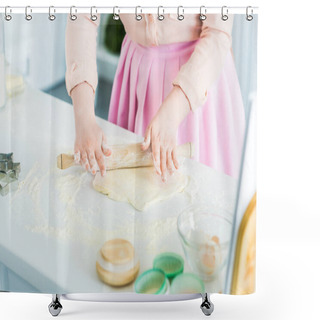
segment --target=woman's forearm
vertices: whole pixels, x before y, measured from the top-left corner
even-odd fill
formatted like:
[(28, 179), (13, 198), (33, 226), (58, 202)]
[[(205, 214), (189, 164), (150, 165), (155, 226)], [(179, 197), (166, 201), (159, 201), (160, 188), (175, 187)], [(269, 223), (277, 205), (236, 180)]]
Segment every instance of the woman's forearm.
[(162, 114), (164, 118), (167, 118), (167, 122), (171, 124), (177, 130), (180, 124), (189, 113), (191, 111), (189, 102), (186, 96), (182, 90), (179, 86), (174, 85), (172, 89), (166, 98), (163, 102), (156, 116), (160, 116)]
[(179, 124), (180, 124), (189, 113), (191, 111), (192, 111), (189, 100), (188, 99), (186, 95), (183, 91), (182, 88), (174, 84), (171, 94), (173, 98), (175, 102), (176, 100), (176, 106), (174, 106), (178, 109), (177, 114), (177, 120)]
[(73, 88), (71, 92), (71, 96), (74, 108), (74, 114), (75, 118), (76, 130), (78, 129), (78, 125), (85, 122), (89, 122), (91, 123), (95, 121), (94, 104), (94, 93), (91, 86), (84, 82)]
[(82, 164), (85, 169), (90, 171), (90, 172), (95, 175), (99, 166), (102, 177), (105, 173), (106, 168), (105, 165), (104, 156), (109, 156), (111, 152), (106, 145), (106, 137), (101, 129), (98, 125), (95, 119), (94, 106), (94, 92), (91, 86), (84, 82), (75, 86), (71, 91), (71, 97), (73, 102), (75, 121), (76, 136), (74, 149), (75, 159)]
[(210, 14), (205, 21), (203, 21), (199, 40), (195, 46), (194, 50), (186, 63), (182, 65), (178, 73), (172, 83), (181, 87), (188, 98), (191, 107), (193, 111), (204, 104), (207, 99), (208, 92), (213, 84), (219, 77), (223, 68), (227, 56), (230, 52), (232, 44), (232, 30), (234, 15), (229, 15), (228, 21), (222, 21), (220, 16), (217, 14)]
[(189, 101), (179, 86), (174, 86), (163, 102), (156, 114), (147, 128), (144, 141), (141, 146), (142, 150), (147, 150), (151, 144), (154, 165), (158, 174), (160, 174), (164, 182), (166, 179), (166, 172), (167, 168), (171, 175), (173, 171), (173, 165), (177, 170), (179, 166), (176, 153), (176, 137), (179, 126), (189, 113), (191, 111)]

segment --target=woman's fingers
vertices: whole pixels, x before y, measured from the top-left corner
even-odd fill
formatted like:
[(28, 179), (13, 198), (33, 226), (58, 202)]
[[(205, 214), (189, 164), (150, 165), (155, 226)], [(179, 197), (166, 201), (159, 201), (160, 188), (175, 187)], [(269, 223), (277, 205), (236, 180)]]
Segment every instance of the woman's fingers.
[(105, 156), (111, 156), (111, 150), (107, 146), (107, 139), (101, 128), (96, 124), (91, 125), (83, 127), (86, 130), (82, 130), (77, 134), (74, 149), (74, 160), (77, 164), (79, 160), (84, 169), (90, 172), (95, 175), (99, 169), (102, 175), (106, 172)]
[(106, 170), (105, 162), (104, 160), (104, 156), (102, 152), (100, 151), (102, 150), (96, 150), (95, 155), (96, 160), (99, 167), (101, 176), (105, 176)]
[(81, 151), (81, 164), (85, 170), (89, 170), (89, 163), (87, 157), (87, 153), (85, 151)]
[(160, 167), (162, 176), (162, 180), (165, 181), (166, 181), (166, 173), (167, 165), (166, 167), (167, 159), (167, 154), (166, 150), (164, 146), (160, 146)]
[(90, 165), (90, 172), (94, 175), (95, 175), (97, 170), (97, 166), (94, 152), (90, 150), (91, 151), (87, 151), (89, 163)]
[(95, 152), (91, 151), (76, 152), (74, 156), (76, 158), (79, 154), (80, 160), (81, 161), (79, 161), (85, 170), (90, 171), (94, 176), (97, 172), (99, 168), (100, 171), (102, 176), (104, 176), (106, 171), (105, 161), (104, 159), (104, 155), (102, 151), (98, 149)]
[(107, 144), (107, 140), (104, 134), (102, 136), (102, 140), (101, 149), (104, 155), (107, 157), (111, 155), (111, 151), (108, 147)]
[(74, 154), (74, 161), (76, 164), (80, 164), (80, 153), (79, 149), (75, 149)]
[(155, 168), (158, 174), (161, 175), (160, 164), (160, 145), (158, 140), (154, 139), (152, 141), (152, 154)]
[(179, 163), (177, 158), (177, 154), (176, 147), (172, 150), (172, 160), (175, 167), (177, 170), (179, 167)]
[(148, 149), (150, 145), (151, 139), (151, 127), (149, 126), (146, 131), (145, 136), (144, 142), (142, 143), (141, 148), (144, 151)]
[(174, 169), (178, 169), (179, 165), (176, 152), (176, 147), (170, 144), (169, 145), (160, 141), (160, 140), (157, 136), (153, 136), (151, 141), (152, 153), (155, 168), (158, 174), (161, 175), (162, 180), (165, 181), (167, 180), (167, 171), (169, 171), (170, 175), (173, 173)]
[(170, 149), (168, 149), (166, 154), (167, 162), (166, 164), (167, 166), (168, 171), (170, 175), (172, 174), (174, 170), (172, 156), (172, 150)]
[(102, 145), (106, 145), (107, 143), (107, 139), (104, 133), (102, 131)]
[(102, 151), (105, 156), (108, 157), (110, 156), (112, 152), (111, 153), (111, 149), (109, 149), (106, 145), (102, 145), (101, 148)]

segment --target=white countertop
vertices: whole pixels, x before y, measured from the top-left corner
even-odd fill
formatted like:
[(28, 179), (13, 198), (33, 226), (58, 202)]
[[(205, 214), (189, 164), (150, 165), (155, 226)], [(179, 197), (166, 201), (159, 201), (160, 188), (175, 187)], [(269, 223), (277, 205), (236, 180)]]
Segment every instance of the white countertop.
[[(140, 257), (140, 273), (152, 267), (153, 257), (162, 251), (171, 251), (181, 254), (185, 261), (185, 272), (191, 271), (181, 247), (176, 225), (177, 217), (181, 211), (192, 203), (209, 205), (214, 210), (232, 217), (237, 185), (236, 181), (229, 177), (195, 161), (186, 158), (182, 169), (189, 175), (191, 180), (186, 191), (150, 207), (143, 212), (136, 211), (128, 203), (116, 202), (93, 190), (92, 185), (93, 176), (78, 166), (62, 171), (56, 168), (56, 156), (62, 152), (73, 152), (74, 138), (74, 123), (72, 106), (45, 93), (27, 86), (21, 95), (8, 100), (6, 107), (0, 110), (0, 153), (14, 152), (14, 162), (21, 162), (20, 187), (6, 196), (0, 196), (0, 261), (40, 291), (46, 293), (133, 292), (133, 284), (119, 288), (110, 287), (99, 280), (95, 268), (96, 254), (104, 242), (114, 237), (123, 237), (132, 242)], [(141, 137), (97, 117), (98, 123), (106, 133), (109, 143), (143, 141)], [(216, 292), (222, 290), (222, 281), (217, 280), (213, 284)]]

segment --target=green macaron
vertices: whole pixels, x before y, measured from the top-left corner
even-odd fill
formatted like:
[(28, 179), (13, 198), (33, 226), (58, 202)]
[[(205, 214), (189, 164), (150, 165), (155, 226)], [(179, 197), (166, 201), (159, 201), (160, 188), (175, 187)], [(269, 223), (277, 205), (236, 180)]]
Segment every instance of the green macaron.
[(204, 293), (205, 291), (205, 287), (203, 282), (197, 275), (190, 273), (182, 273), (173, 279), (171, 284), (170, 291), (171, 294), (187, 294), (200, 293)]
[(184, 267), (184, 262), (183, 258), (179, 255), (175, 253), (171, 252), (166, 252), (160, 254), (156, 256), (153, 262), (153, 268), (155, 269), (159, 269), (163, 270), (167, 277), (170, 280), (179, 274), (183, 273)]
[(136, 293), (153, 294), (164, 294), (168, 291), (169, 283), (166, 277), (164, 272), (160, 269), (149, 269), (142, 273), (136, 280), (134, 284), (134, 289)]

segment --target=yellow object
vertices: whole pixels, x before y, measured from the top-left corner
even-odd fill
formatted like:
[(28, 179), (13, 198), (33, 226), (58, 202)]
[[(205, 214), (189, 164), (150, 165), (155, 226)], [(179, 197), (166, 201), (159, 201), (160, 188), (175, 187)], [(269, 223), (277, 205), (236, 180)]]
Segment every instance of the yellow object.
[[(109, 170), (129, 168), (146, 167), (153, 167), (153, 160), (152, 153), (148, 151), (141, 151), (141, 143), (133, 143), (135, 144), (111, 145), (108, 147), (111, 151), (111, 155), (106, 159), (106, 169)], [(73, 154), (61, 154), (57, 156), (57, 167), (60, 169), (66, 169), (72, 166), (81, 164), (75, 163)], [(184, 144), (177, 147), (177, 156), (185, 157), (189, 158), (193, 157), (194, 151), (193, 143), (189, 142)]]
[(135, 256), (134, 248), (130, 242), (124, 239), (113, 239), (104, 243), (104, 244), (98, 253), (96, 264), (96, 270), (100, 280), (109, 285), (114, 286), (122, 286), (126, 285), (130, 283), (137, 277), (139, 270), (140, 266), (139, 262)]
[(116, 201), (127, 202), (131, 204), (136, 210), (143, 211), (153, 204), (167, 199), (178, 193), (183, 192), (189, 181), (189, 178), (181, 172), (177, 172), (173, 175), (169, 176), (165, 184), (156, 173), (154, 167), (139, 168), (135, 168), (114, 170), (108, 170), (103, 178), (100, 174), (96, 174), (93, 183), (93, 188), (97, 191), (108, 196), (108, 198)]
[(244, 215), (239, 229), (235, 258), (233, 276), (231, 290), (231, 294), (247, 294), (255, 292), (255, 285), (256, 241), (256, 193), (251, 200)]
[(10, 97), (12, 97), (24, 91), (25, 85), (23, 77), (19, 75), (15, 75), (9, 74), (10, 75), (6, 75), (6, 87), (7, 95)]
[(114, 239), (107, 241), (103, 246), (100, 251), (102, 256), (105, 260), (117, 265), (126, 263), (132, 260), (134, 256), (134, 249), (131, 243), (128, 241), (124, 239)]

